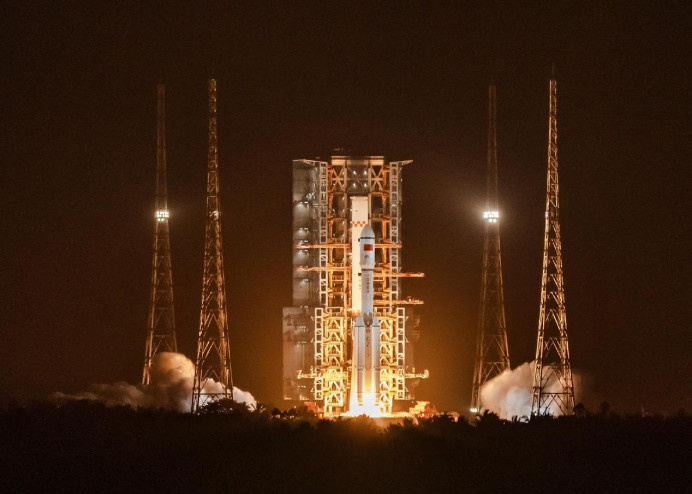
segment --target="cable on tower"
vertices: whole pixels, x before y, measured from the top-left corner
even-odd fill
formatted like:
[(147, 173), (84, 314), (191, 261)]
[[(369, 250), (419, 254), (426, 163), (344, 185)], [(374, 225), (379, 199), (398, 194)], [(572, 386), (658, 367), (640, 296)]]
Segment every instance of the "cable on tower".
[(496, 95), (496, 87), (492, 80), (489, 85), (488, 112), (487, 173), (486, 207), (483, 217), (485, 221), (481, 293), (481, 302), (477, 334), (476, 352), (470, 412), (479, 414), (482, 410), (481, 389), (484, 383), (510, 368), (504, 305), (500, 242), (497, 174)]
[(545, 415), (571, 415), (574, 409), (574, 389), (569, 350), (566, 317), (559, 217), (557, 107), (557, 90), (553, 66), (553, 72), (549, 81), (549, 128), (547, 182), (543, 264), (538, 329), (532, 401), (532, 416)]

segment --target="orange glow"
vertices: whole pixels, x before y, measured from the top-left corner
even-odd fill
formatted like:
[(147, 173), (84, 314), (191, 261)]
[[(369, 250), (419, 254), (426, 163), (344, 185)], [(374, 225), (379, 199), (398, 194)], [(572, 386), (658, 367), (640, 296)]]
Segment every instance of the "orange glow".
[(352, 417), (364, 415), (371, 417), (383, 417), (384, 415), (379, 405), (379, 401), (377, 398), (376, 393), (364, 393), (362, 399), (362, 404), (359, 404), (357, 398), (354, 396), (351, 397), (351, 401), (348, 412), (343, 415)]

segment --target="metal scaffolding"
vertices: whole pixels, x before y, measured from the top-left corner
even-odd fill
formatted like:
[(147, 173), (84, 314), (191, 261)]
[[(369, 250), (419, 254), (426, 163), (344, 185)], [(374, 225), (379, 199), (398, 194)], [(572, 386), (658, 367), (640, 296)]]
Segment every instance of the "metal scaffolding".
[[(375, 299), (374, 303), (381, 328), (380, 355), (381, 368), (379, 406), (383, 413), (391, 413), (395, 408), (395, 400), (411, 400), (413, 388), (428, 372), (416, 373), (411, 359), (407, 354), (416, 333), (417, 320), (405, 306), (423, 304), (421, 300), (403, 299), (401, 289), (401, 277), (422, 277), (423, 273), (406, 273), (401, 271), (401, 170), (412, 161), (386, 162), (383, 156), (348, 157), (333, 155), (329, 161), (297, 160), (293, 161), (293, 206), (294, 246), (293, 307), (284, 308), (284, 398), (293, 400), (316, 401), (324, 416), (336, 416), (346, 411), (351, 377), (351, 335), (354, 317), (359, 310), (359, 300), (353, 300), (353, 285), (359, 282), (358, 258), (353, 262), (354, 240), (352, 232), (369, 222), (376, 235)], [(367, 211), (354, 211), (363, 206)]]
[(557, 126), (557, 95), (556, 80), (553, 73), (549, 82), (549, 128), (547, 181), (543, 263), (538, 330), (532, 402), (532, 415), (568, 415), (574, 412), (574, 389), (569, 350), (566, 317), (559, 217), (559, 204)]
[(167, 208), (166, 151), (165, 122), (165, 87), (162, 83), (157, 85), (157, 116), (156, 189), (154, 225), (154, 238), (150, 301), (145, 349), (142, 383), (147, 386), (150, 382), (150, 371), (153, 357), (160, 352), (177, 352), (175, 326), (173, 289), (169, 229), (169, 212)]
[(220, 215), (217, 122), (217, 86), (215, 78), (208, 81), (209, 101), (209, 122), (206, 209), (206, 230), (202, 298), (191, 409), (194, 414), (209, 403), (227, 398), (233, 398), (233, 387), (227, 316), (227, 310)]
[(471, 412), (480, 414), (482, 410), (481, 389), (484, 383), (510, 368), (505, 316), (500, 243), (497, 172), (496, 99), (496, 87), (492, 82), (489, 86), (488, 113), (487, 173), (486, 208), (484, 215), (485, 224), (481, 292), (481, 303), (479, 316), (471, 404)]

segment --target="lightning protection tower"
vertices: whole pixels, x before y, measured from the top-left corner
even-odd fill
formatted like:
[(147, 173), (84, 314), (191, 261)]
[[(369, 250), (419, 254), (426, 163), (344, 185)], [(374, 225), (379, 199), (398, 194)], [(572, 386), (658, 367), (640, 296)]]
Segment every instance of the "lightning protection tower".
[(217, 123), (217, 84), (215, 78), (208, 81), (209, 103), (209, 126), (206, 205), (206, 230), (202, 298), (197, 350), (191, 409), (194, 414), (204, 405), (221, 399), (233, 397), (233, 391), (225, 286), (220, 217)]
[(557, 97), (556, 80), (553, 72), (549, 82), (549, 133), (544, 245), (541, 291), (532, 403), (532, 416), (549, 414), (564, 415), (572, 414), (574, 407), (574, 387), (569, 352), (566, 317), (559, 217), (558, 155), (557, 136)]
[(169, 212), (167, 208), (166, 151), (165, 126), (165, 84), (157, 84), (157, 152), (155, 214), (155, 223), (151, 286), (149, 311), (142, 383), (147, 386), (150, 382), (150, 370), (153, 357), (160, 352), (176, 352), (177, 348), (174, 317), (173, 287), (169, 235)]
[(482, 268), (481, 301), (477, 337), (476, 356), (472, 389), (471, 413), (480, 413), (482, 409), (480, 390), (485, 382), (510, 368), (504, 305), (500, 242), (497, 173), (496, 98), (496, 87), (492, 82), (489, 86), (488, 113), (487, 170), (486, 208), (483, 215), (485, 222), (483, 263)]

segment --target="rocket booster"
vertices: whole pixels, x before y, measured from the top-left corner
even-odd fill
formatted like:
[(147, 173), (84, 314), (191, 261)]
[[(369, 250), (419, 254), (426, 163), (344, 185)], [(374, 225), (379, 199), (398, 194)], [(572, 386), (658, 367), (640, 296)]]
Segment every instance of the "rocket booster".
[(357, 316), (353, 334), (353, 366), (351, 396), (351, 410), (363, 407), (370, 409), (378, 407), (379, 401), (380, 375), (380, 324), (374, 312), (374, 292), (373, 273), (375, 265), (375, 236), (371, 227), (367, 224), (362, 230), (360, 240), (361, 296), (361, 314)]

